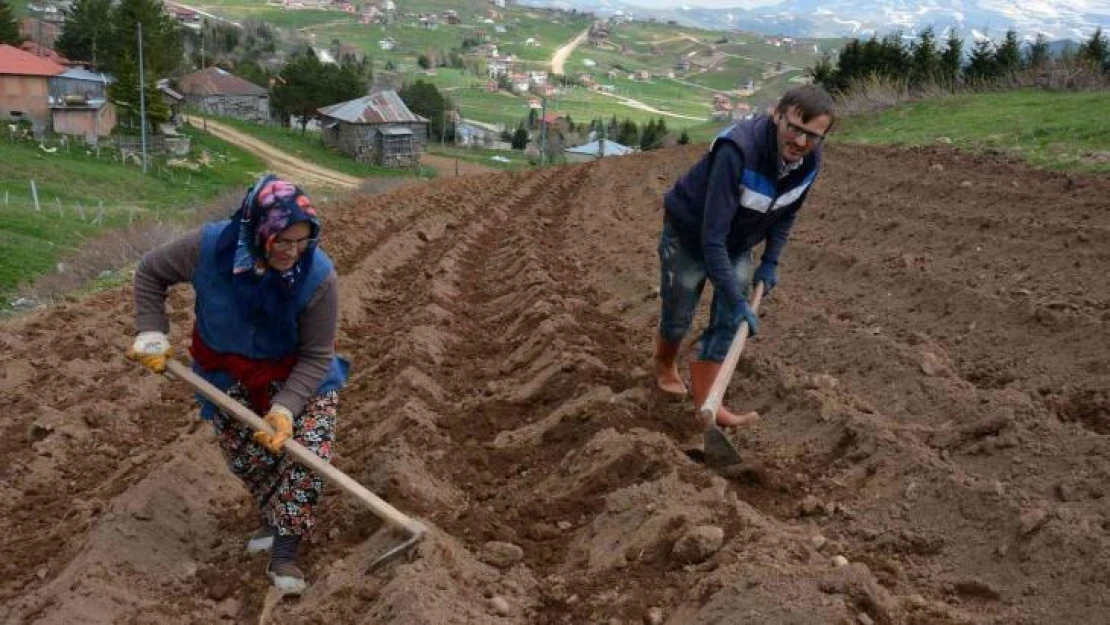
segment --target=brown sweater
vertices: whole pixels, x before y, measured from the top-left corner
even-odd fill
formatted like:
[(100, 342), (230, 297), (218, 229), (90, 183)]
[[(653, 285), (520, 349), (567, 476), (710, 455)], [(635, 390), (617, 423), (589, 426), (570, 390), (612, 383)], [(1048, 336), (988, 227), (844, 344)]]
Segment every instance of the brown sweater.
[[(300, 413), (325, 377), (333, 355), (338, 322), (338, 276), (333, 270), (312, 296), (307, 306), (298, 319), (300, 334), (298, 342), (297, 362), (281, 391), (272, 400), (290, 409), (295, 415)], [(200, 228), (146, 253), (137, 267), (134, 280), (137, 332), (160, 331), (169, 334), (169, 321), (165, 312), (165, 302), (169, 288), (178, 283), (191, 282), (200, 254), (201, 237)]]

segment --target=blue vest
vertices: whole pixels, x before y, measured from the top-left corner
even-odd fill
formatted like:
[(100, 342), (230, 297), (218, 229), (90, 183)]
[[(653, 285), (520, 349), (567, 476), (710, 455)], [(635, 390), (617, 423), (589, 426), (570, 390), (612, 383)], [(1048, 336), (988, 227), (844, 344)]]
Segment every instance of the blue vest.
[[(299, 333), (277, 328), (264, 317), (259, 317), (238, 304), (232, 273), (217, 267), (216, 247), (221, 233), (231, 221), (225, 220), (204, 225), (202, 229), (200, 253), (192, 281), (195, 293), (196, 330), (206, 345), (217, 352), (235, 354), (258, 360), (274, 360), (297, 353)], [(312, 267), (293, 303), (298, 317), (305, 309), (318, 288), (332, 272), (333, 265), (329, 257), (319, 248), (315, 248)], [(341, 389), (347, 378), (349, 366), (346, 360), (336, 355), (316, 393), (320, 393)], [(236, 382), (229, 373), (220, 370), (204, 371), (194, 364), (193, 370), (224, 392)], [(209, 418), (215, 415), (215, 406), (201, 397), (202, 417)]]
[(739, 205), (727, 236), (727, 246), (730, 252), (737, 253), (750, 249), (764, 240), (770, 227), (796, 206), (817, 176), (820, 166), (820, 148), (804, 157), (801, 165), (782, 179), (778, 177), (780, 160), (774, 122), (771, 117), (762, 116), (729, 126), (715, 138), (708, 152), (678, 180), (664, 198), (666, 213), (676, 228), (684, 245), (693, 250), (700, 249), (701, 232), (710, 171), (714, 154), (722, 143), (731, 143), (740, 151), (744, 169), (737, 173)]

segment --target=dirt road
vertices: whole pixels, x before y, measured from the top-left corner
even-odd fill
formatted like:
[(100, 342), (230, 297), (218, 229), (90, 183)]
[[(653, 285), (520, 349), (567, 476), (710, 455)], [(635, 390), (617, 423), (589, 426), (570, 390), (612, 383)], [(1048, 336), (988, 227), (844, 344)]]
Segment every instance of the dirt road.
[(581, 42), (585, 40), (589, 33), (589, 29), (586, 29), (558, 49), (553, 55), (550, 61), (551, 69), (552, 73), (561, 75), (565, 74), (565, 62)]
[(194, 115), (192, 122), (195, 127), (205, 129), (217, 137), (251, 152), (263, 160), (269, 169), (274, 172), (309, 188), (325, 188), (351, 189), (358, 188), (362, 182), (360, 178), (319, 166), (288, 154), (265, 142), (224, 124)]
[[(650, 356), (657, 315), (659, 196), (705, 149), (691, 146), (558, 168), (437, 180), (377, 196), (343, 199), (325, 215), (326, 244), (340, 275), (343, 321), (338, 346), (353, 362), (353, 376), (341, 397), (336, 466), (432, 528), (412, 559), (368, 575), (364, 568), (382, 545), (377, 520), (331, 489), (303, 563), (312, 584), (304, 598), (276, 606), (271, 623), (594, 624), (851, 623), (957, 625), (1101, 623), (1110, 608), (1110, 215), (1106, 177), (1048, 173), (943, 148), (891, 149), (830, 146), (823, 171), (783, 257), (780, 286), (764, 305), (760, 335), (748, 344), (727, 400), (765, 415), (759, 426), (733, 434), (750, 465), (725, 477), (708, 470), (686, 453), (702, 440), (689, 403), (664, 401), (651, 389)], [(130, 287), (73, 301), (0, 325), (0, 477), (6, 505), (0, 524), (0, 623), (258, 623), (267, 589), (264, 559), (245, 556), (242, 543), (257, 522), (245, 491), (230, 476), (185, 387), (143, 372), (122, 357), (132, 333)], [(190, 332), (191, 298), (182, 289), (171, 296), (172, 339), (184, 354)]]

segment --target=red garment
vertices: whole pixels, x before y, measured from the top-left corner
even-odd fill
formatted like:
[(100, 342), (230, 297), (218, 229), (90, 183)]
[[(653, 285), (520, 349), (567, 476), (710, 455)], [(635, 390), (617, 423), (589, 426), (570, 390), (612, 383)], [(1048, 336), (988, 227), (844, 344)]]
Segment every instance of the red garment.
[(269, 386), (272, 381), (285, 382), (297, 361), (296, 355), (292, 354), (277, 360), (258, 360), (235, 354), (220, 353), (207, 346), (194, 327), (193, 338), (190, 353), (194, 360), (201, 368), (209, 371), (218, 370), (225, 371), (246, 388), (251, 406), (259, 415), (266, 415), (270, 408)]

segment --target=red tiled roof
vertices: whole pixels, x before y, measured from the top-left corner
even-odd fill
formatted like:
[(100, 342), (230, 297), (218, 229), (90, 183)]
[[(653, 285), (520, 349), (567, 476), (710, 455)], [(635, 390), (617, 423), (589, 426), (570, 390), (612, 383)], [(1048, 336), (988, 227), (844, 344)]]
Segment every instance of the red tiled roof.
[(0, 43), (0, 74), (13, 75), (42, 76), (52, 76), (64, 72), (66, 68), (46, 58), (39, 57), (9, 45)]
[(54, 50), (31, 41), (25, 41), (20, 45), (20, 49), (35, 56), (49, 60), (62, 65), (69, 63), (69, 60), (60, 55)]
[(268, 94), (266, 89), (217, 67), (211, 67), (189, 74), (179, 79), (178, 90), (185, 95), (202, 96), (227, 96), (236, 95), (259, 96)]

